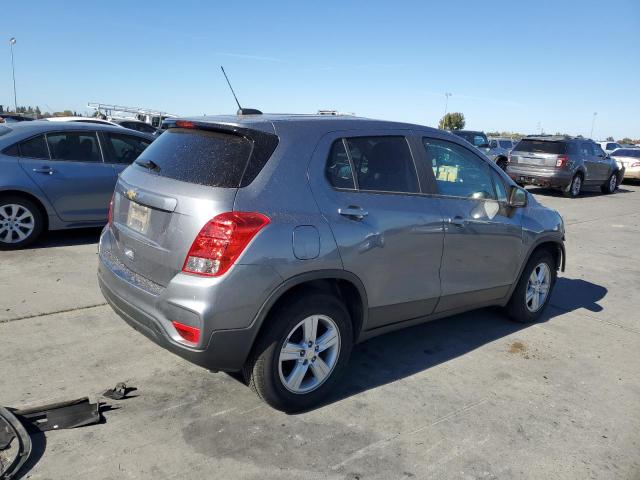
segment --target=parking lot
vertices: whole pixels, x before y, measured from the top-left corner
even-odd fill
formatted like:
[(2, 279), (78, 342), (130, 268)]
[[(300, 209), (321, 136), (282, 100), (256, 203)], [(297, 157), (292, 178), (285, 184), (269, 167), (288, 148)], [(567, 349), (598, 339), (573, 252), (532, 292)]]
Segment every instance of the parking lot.
[(512, 323), (494, 308), (472, 312), (379, 337), (358, 346), (340, 388), (327, 404), (310, 412), (290, 416), (269, 408), (232, 375), (207, 372), (163, 350), (126, 325), (105, 303), (96, 283), (98, 230), (51, 233), (36, 246), (22, 251), (0, 252), (0, 405), (19, 407), (95, 395), (123, 380), (138, 389), (131, 399), (107, 402), (114, 408), (104, 413), (104, 424), (37, 435), (28, 478), (234, 478), (326, 478), (345, 479), (400, 478), (640, 478), (640, 296), (640, 260), (637, 251), (640, 234), (640, 184), (623, 184), (615, 195), (586, 194), (569, 200), (554, 192), (529, 188), (543, 204), (561, 211), (567, 228), (567, 270), (562, 273), (542, 322), (528, 326)]

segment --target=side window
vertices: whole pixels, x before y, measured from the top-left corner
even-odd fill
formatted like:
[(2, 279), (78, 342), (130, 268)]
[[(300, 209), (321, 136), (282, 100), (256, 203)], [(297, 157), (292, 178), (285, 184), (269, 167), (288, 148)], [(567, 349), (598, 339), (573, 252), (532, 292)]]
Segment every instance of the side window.
[(335, 141), (332, 146), (326, 166), (325, 173), (330, 184), (335, 188), (354, 189), (355, 187), (352, 169), (342, 139)]
[(23, 157), (35, 158), (44, 159), (49, 159), (49, 152), (46, 144), (44, 135), (40, 135), (20, 143), (19, 145), (20, 155)]
[(597, 156), (604, 157), (605, 155), (605, 153), (601, 146), (597, 144), (593, 144), (592, 146), (594, 151), (594, 154)]
[(107, 132), (103, 134), (106, 139), (106, 161), (110, 163), (129, 164), (133, 162), (146, 148), (151, 142), (135, 136)]
[(101, 157), (97, 139), (96, 132), (63, 132), (47, 134), (47, 140), (52, 158), (56, 160), (84, 162), (101, 162)]
[(580, 154), (585, 156), (589, 156), (593, 155), (591, 144), (586, 142), (581, 142), (579, 148)]
[(428, 138), (422, 138), (428, 160), (431, 164), (439, 193), (446, 196), (497, 200), (491, 171), (489, 166), (480, 158), (465, 148), (451, 142)]
[(490, 171), (494, 183), (497, 200), (501, 202), (506, 202), (508, 198), (507, 191), (504, 184), (502, 180), (496, 172)]
[(419, 185), (414, 162), (406, 138), (401, 136), (381, 136), (377, 137), (354, 137), (346, 139), (349, 150), (356, 174), (358, 187), (361, 190), (385, 192), (410, 193), (419, 193)]
[(14, 144), (6, 148), (1, 152), (4, 154), (10, 156), (20, 156), (18, 144)]

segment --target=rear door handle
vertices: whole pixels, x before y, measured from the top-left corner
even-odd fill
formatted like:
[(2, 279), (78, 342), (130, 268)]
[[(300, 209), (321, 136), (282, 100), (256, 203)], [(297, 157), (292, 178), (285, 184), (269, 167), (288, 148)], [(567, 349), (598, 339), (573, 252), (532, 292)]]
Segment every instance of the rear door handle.
[(50, 167), (46, 166), (45, 167), (35, 168), (33, 168), (33, 172), (47, 174), (51, 175), (51, 174), (55, 173), (55, 170)]
[(448, 219), (448, 223), (459, 227), (463, 227), (466, 226), (467, 222), (465, 219), (460, 216), (456, 216)]
[(368, 212), (364, 210), (360, 207), (354, 206), (350, 206), (345, 208), (339, 208), (338, 211), (339, 214), (354, 219), (361, 220), (368, 215)]

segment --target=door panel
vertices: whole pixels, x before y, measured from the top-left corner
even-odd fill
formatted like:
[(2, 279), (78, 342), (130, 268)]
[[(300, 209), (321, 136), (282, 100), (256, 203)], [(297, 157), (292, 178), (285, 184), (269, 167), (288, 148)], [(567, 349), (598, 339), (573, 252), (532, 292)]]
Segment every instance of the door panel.
[(520, 210), (508, 207), (503, 203), (492, 200), (478, 200), (458, 198), (442, 198), (441, 202), (445, 221), (445, 238), (441, 272), (442, 296), (437, 309), (438, 313), (462, 306), (500, 298), (504, 296), (515, 279), (519, 270), (522, 242)]
[(498, 173), (486, 161), (464, 146), (445, 140), (433, 138), (423, 138), (423, 144), (426, 154), (426, 162), (432, 167), (444, 222), (445, 235), (440, 275), (441, 279), (441, 298), (435, 312), (442, 312), (464, 306), (468, 307), (503, 297), (517, 276), (522, 246), (521, 219), (521, 210), (511, 208), (506, 205), (507, 190)]
[(109, 203), (115, 184), (116, 176), (112, 166), (103, 163), (95, 132), (86, 131), (74, 132), (65, 132), (46, 134), (49, 152), (53, 159), (31, 158), (24, 156), (25, 150), (21, 144), (21, 156), (20, 163), (26, 172), (42, 190), (62, 220), (69, 222), (93, 222), (106, 221)]
[[(313, 157), (310, 172), (311, 187), (320, 208), (331, 226), (345, 270), (352, 272), (360, 278), (366, 290), (370, 312), (368, 324), (364, 328), (369, 329), (426, 315), (432, 313), (440, 294), (439, 271), (443, 245), (443, 227), (437, 199), (418, 194), (386, 193), (355, 190), (348, 178), (352, 171), (356, 171), (359, 182), (370, 188), (381, 185), (391, 189), (404, 175), (394, 172), (385, 177), (387, 169), (380, 169), (381, 175), (376, 174), (382, 159), (376, 156), (385, 148), (368, 151), (361, 142), (344, 142), (347, 148), (350, 143), (354, 154), (349, 159), (340, 144), (342, 137), (353, 138), (353, 132), (337, 132), (322, 139)], [(408, 135), (408, 131), (358, 132), (359, 136)], [(330, 151), (336, 157), (325, 172)], [(338, 148), (331, 148), (334, 141), (338, 141)], [(390, 161), (399, 160), (389, 157)]]

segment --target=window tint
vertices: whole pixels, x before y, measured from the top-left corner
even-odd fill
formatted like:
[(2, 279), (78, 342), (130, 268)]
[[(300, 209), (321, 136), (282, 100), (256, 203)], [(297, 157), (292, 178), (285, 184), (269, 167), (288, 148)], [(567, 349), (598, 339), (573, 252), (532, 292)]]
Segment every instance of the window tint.
[[(139, 160), (152, 161), (157, 167), (153, 172), (163, 176), (186, 182), (216, 187), (239, 187), (247, 164), (252, 151), (252, 144), (246, 138), (236, 135), (213, 131), (194, 129), (170, 128), (156, 140), (140, 155)], [(272, 148), (267, 157), (273, 152)]]
[(26, 157), (34, 158), (49, 159), (49, 152), (46, 145), (44, 135), (40, 135), (23, 142), (19, 146), (21, 156)]
[(611, 154), (614, 156), (620, 156), (631, 157), (640, 158), (640, 149), (618, 149)]
[(485, 145), (489, 143), (487, 137), (482, 133), (473, 132), (465, 131), (453, 131), (454, 134), (465, 139), (467, 141), (477, 147)]
[(483, 199), (496, 199), (491, 170), (483, 160), (463, 147), (447, 141), (423, 138), (423, 142), (428, 160), (432, 167), (439, 193), (446, 196), (463, 197)]
[(582, 155), (589, 156), (593, 155), (593, 151), (592, 146), (590, 143), (585, 142), (581, 142), (579, 145), (579, 153)]
[(496, 172), (490, 170), (491, 175), (493, 178), (495, 188), (496, 196), (498, 201), (506, 202), (508, 197), (506, 188), (502, 180)]
[(19, 145), (15, 144), (4, 149), (2, 153), (6, 155), (13, 156), (18, 156), (20, 155), (18, 146)]
[(595, 155), (604, 157), (605, 155), (605, 153), (603, 149), (597, 144), (592, 144), (592, 147)]
[(47, 134), (47, 140), (52, 158), (56, 160), (88, 162), (101, 162), (101, 156), (95, 132), (62, 132), (58, 133)]
[(616, 143), (607, 143), (606, 145), (606, 149), (608, 150), (612, 150), (618, 148), (620, 148), (620, 145)]
[(514, 149), (514, 151), (555, 154), (566, 154), (566, 142), (527, 139), (523, 139), (518, 143)]
[(500, 140), (499, 143), (501, 148), (507, 149), (511, 149), (513, 146), (513, 145), (512, 141), (506, 140)]
[(146, 149), (151, 142), (135, 136), (106, 132), (105, 131), (104, 136), (106, 140), (106, 159), (109, 163), (130, 164)]
[(336, 188), (343, 188), (354, 189), (355, 187), (351, 166), (342, 139), (341, 139), (334, 142), (331, 148), (325, 172), (330, 184)]
[(357, 176), (358, 188), (362, 190), (407, 193), (419, 193), (419, 188), (417, 176), (414, 164), (407, 141), (404, 137), (396, 136), (384, 136), (382, 137), (355, 137), (347, 139), (347, 144)]

